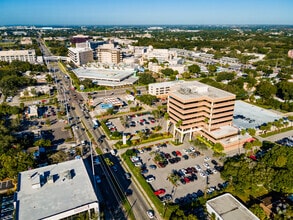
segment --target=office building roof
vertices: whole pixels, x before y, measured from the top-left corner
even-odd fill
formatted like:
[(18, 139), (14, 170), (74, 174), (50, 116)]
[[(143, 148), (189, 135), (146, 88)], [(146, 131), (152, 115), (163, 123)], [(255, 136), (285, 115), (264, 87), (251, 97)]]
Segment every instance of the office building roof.
[(135, 71), (132, 69), (109, 69), (91, 68), (87, 68), (81, 67), (73, 70), (77, 77), (82, 78), (86, 78), (100, 80), (111, 81), (115, 81), (119, 82), (133, 75)]
[(233, 121), (233, 125), (241, 129), (254, 128), (256, 128), (260, 126), (269, 122), (272, 122), (276, 120), (278, 120), (283, 117), (282, 116), (269, 110), (250, 104), (243, 101), (237, 100), (235, 103), (234, 116)]
[(98, 201), (88, 174), (84, 163), (82, 159), (78, 159), (69, 161), (35, 169), (22, 172), (19, 175), (17, 199), (16, 210), (17, 208), (17, 219), (41, 219), (76, 208), (86, 204), (96, 203)]
[(215, 99), (219, 98), (234, 97), (235, 99), (235, 95), (231, 93), (225, 91), (205, 84), (196, 81), (192, 81), (190, 82), (186, 82), (178, 84), (175, 84), (171, 89), (170, 93), (182, 99), (187, 99), (200, 98), (204, 96), (209, 97)]
[(207, 205), (211, 207), (222, 219), (227, 220), (236, 220), (234, 219), (241, 220), (260, 220), (254, 214), (243, 205), (234, 197), (231, 194), (227, 193), (214, 198), (207, 201)]

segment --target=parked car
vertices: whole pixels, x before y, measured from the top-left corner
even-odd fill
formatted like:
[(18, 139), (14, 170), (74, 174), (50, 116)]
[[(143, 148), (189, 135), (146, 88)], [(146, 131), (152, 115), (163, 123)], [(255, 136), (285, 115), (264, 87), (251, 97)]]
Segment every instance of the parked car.
[(218, 162), (215, 160), (211, 160), (211, 163), (214, 165), (218, 165)]
[(209, 161), (210, 159), (210, 157), (206, 156), (204, 159), (204, 161)]
[(157, 195), (161, 195), (165, 194), (166, 190), (164, 189), (161, 189), (154, 191), (154, 194)]
[(155, 181), (155, 176), (149, 175), (151, 176), (147, 176), (146, 178), (146, 182), (150, 183), (151, 182)]
[(210, 165), (206, 162), (203, 163), (203, 164), (206, 168), (210, 168)]
[(125, 195), (128, 196), (132, 195), (133, 191), (131, 189), (127, 189), (125, 192)]
[(153, 164), (149, 165), (149, 169), (150, 168), (154, 170), (158, 167), (157, 166)]

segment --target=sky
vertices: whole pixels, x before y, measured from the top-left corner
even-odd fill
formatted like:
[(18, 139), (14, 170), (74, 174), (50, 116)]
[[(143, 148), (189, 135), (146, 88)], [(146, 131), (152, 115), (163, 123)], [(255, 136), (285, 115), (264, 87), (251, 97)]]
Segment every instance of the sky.
[(293, 0), (0, 0), (0, 25), (153, 25), (172, 24), (177, 25), (182, 24), (197, 25), (230, 24), (276, 24), (293, 25)]

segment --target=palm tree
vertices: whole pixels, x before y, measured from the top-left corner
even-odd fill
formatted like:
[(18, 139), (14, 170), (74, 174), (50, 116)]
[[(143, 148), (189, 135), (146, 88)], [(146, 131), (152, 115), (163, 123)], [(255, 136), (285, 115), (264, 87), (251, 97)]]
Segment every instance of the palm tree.
[(180, 128), (181, 124), (182, 126), (183, 121), (181, 119), (174, 125), (178, 128)]
[(169, 119), (170, 117), (168, 113), (166, 112), (164, 115), (164, 119), (165, 119), (167, 124), (166, 125), (166, 130), (168, 133)]

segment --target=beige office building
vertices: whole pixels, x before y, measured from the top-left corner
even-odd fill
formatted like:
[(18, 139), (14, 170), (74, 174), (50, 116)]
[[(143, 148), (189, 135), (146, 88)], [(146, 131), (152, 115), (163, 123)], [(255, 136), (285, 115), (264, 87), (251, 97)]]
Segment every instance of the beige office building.
[(89, 48), (74, 48), (70, 47), (72, 48), (68, 48), (68, 55), (70, 59), (75, 65), (80, 66), (84, 64), (86, 64), (90, 62), (93, 62), (93, 51)]
[(206, 138), (213, 143), (221, 143), (224, 147), (225, 151), (236, 149), (241, 146), (251, 136), (242, 136), (238, 134), (239, 132), (238, 128), (232, 126), (232, 122), (235, 102), (235, 95), (231, 93), (206, 85), (196, 81), (189, 82), (179, 81), (172, 82), (152, 84), (149, 87), (149, 91), (158, 96), (163, 97), (167, 94), (168, 96), (168, 110), (170, 121), (173, 125), (173, 135), (179, 134), (181, 143), (185, 134), (189, 135), (189, 139), (191, 139), (193, 135), (200, 135)]
[(98, 61), (102, 63), (109, 64), (117, 64), (121, 62), (122, 62), (122, 54), (120, 50), (114, 47), (114, 44), (105, 44), (97, 48), (97, 53)]
[(14, 60), (24, 61), (32, 63), (36, 63), (36, 55), (35, 50), (11, 50), (7, 51), (0, 51), (0, 61), (12, 62)]

